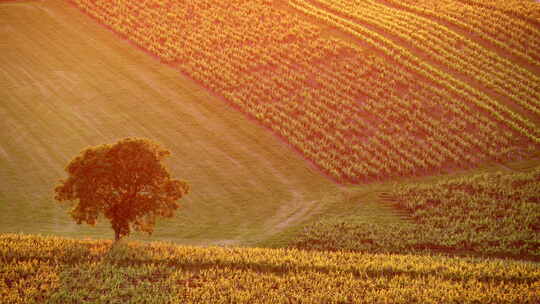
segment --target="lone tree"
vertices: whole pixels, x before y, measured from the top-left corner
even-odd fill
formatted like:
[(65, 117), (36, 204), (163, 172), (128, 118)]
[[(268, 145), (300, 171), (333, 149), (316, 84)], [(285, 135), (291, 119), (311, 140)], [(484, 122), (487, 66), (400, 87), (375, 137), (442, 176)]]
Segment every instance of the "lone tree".
[(131, 138), (126, 138), (112, 145), (102, 145), (85, 149), (81, 154), (72, 160), (65, 169), (69, 176), (67, 180), (61, 180), (59, 185), (55, 188), (55, 200), (60, 201), (79, 201), (70, 211), (72, 218), (79, 224), (85, 222), (93, 226), (97, 221), (98, 215), (103, 214), (110, 222), (115, 234), (115, 242), (130, 233), (132, 229), (146, 232), (150, 235), (153, 231), (153, 227), (157, 216), (172, 217), (175, 210), (179, 208), (177, 201), (189, 192), (189, 185), (185, 182), (171, 178), (168, 171), (161, 162), (170, 152), (161, 148), (155, 143), (145, 139)]

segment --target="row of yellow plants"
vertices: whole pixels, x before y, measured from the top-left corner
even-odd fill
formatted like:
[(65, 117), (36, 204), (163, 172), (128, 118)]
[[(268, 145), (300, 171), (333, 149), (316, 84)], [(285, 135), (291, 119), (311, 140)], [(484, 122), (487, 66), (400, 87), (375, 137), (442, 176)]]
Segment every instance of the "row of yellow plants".
[(393, 194), (396, 199), (396, 203), (399, 208), (409, 211), (413, 220), (425, 229), (440, 229), (463, 239), (462, 244), (457, 246), (468, 247), (486, 247), (495, 252), (506, 252), (518, 254), (533, 254), (540, 257), (540, 166), (531, 171), (523, 173), (488, 173), (469, 177), (459, 178), (434, 184), (404, 185), (397, 186)]
[(536, 1), (508, 0), (504, 1), (494, 0), (463, 0), (463, 2), (472, 5), (484, 7), (495, 10), (503, 12), (531, 23), (531, 21), (538, 23), (538, 20), (540, 20), (540, 7)]
[[(474, 5), (474, 1), (465, 4), (463, 1), (447, 0), (436, 1), (430, 0), (389, 0), (392, 5), (439, 20), (445, 21), (472, 34), (479, 36), (506, 51), (525, 59), (531, 64), (536, 65), (540, 57), (540, 30), (533, 24), (521, 18), (507, 14), (503, 11), (489, 7)], [(520, 7), (520, 4), (528, 1), (499, 1), (497, 0), (490, 3), (500, 7), (506, 4), (521, 14), (533, 13), (533, 6)]]
[[(492, 51), (479, 45), (467, 37), (459, 35), (448, 28), (426, 18), (402, 10), (391, 8), (374, 1), (340, 0), (319, 0), (313, 1), (344, 15), (356, 22), (373, 24), (398, 37), (420, 48), (429, 54), (429, 57), (478, 81), (487, 87), (492, 89), (502, 95), (509, 97), (515, 102), (536, 115), (540, 115), (540, 92), (537, 88), (540, 78), (527, 70)], [(535, 35), (531, 33), (531, 40), (536, 39)], [(540, 33), (536, 36), (540, 38)]]
[(342, 252), (312, 252), (290, 249), (229, 248), (213, 247), (209, 248), (178, 246), (161, 243), (120, 243), (111, 248), (111, 241), (78, 240), (15, 234), (1, 234), (0, 242), (0, 302), (8, 304), (15, 303), (251, 303), (486, 303), (537, 303), (540, 298), (540, 266), (532, 263), (491, 259), (453, 258), (391, 254), (358, 254)]
[[(304, 0), (290, 0), (288, 4), (309, 15), (315, 17), (336, 27), (376, 47), (389, 56), (398, 60), (402, 64), (411, 70), (428, 79), (447, 88), (457, 95), (465, 98), (493, 116), (496, 120), (500, 121), (529, 138), (536, 143), (540, 143), (540, 132), (535, 124), (511, 110), (506, 106), (492, 99), (484, 93), (436, 68), (422, 61), (407, 49), (399, 45), (382, 35), (373, 31), (364, 28), (355, 23), (312, 5)], [(448, 100), (453, 97), (448, 94)]]

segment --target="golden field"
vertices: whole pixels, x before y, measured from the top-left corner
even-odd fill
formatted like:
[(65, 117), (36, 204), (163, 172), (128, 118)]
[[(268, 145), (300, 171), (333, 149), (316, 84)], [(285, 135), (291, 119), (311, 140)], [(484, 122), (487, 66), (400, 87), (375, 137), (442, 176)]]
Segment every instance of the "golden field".
[[(524, 0), (197, 0), (47, 0), (0, 0), (0, 291), (1, 303), (202, 303), (540, 303), (539, 257), (540, 209), (540, 2)], [(158, 221), (152, 237), (136, 234), (114, 247), (109, 240), (113, 235), (108, 223), (101, 219), (96, 227), (77, 226), (53, 197), (53, 189), (69, 160), (86, 147), (113, 142), (126, 137), (147, 137), (173, 152), (166, 164), (173, 176), (189, 182), (191, 189), (174, 218)], [(149, 239), (171, 243), (146, 243)]]
[(131, 243), (117, 244), (111, 249), (111, 241), (75, 240), (47, 237), (7, 234), (0, 237), (0, 258), (2, 262), (0, 276), (0, 300), (4, 303), (31, 303), (35, 302), (62, 303), (445, 303), (537, 303), (540, 298), (540, 266), (528, 262), (430, 256), (380, 254), (358, 254), (339, 252), (309, 252), (290, 249), (226, 248), (215, 247), (207, 248), (184, 246), (180, 247), (162, 243)]

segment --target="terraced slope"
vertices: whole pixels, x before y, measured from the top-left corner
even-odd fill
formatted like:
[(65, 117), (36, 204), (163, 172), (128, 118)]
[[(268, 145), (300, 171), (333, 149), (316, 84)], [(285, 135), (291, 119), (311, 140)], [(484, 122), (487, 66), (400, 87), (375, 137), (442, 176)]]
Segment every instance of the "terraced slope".
[(113, 142), (127, 136), (149, 137), (173, 152), (167, 163), (174, 176), (189, 181), (193, 192), (186, 197), (175, 219), (158, 223), (152, 238), (197, 244), (232, 244), (261, 238), (301, 221), (316, 211), (319, 202), (338, 191), (337, 187), (267, 131), (181, 75), (178, 71), (160, 63), (113, 34), (62, 1), (10, 1), (0, 3), (0, 124), (0, 232), (14, 232), (41, 233), (85, 237), (112, 238), (112, 231), (105, 222), (94, 229), (76, 225), (66, 216), (66, 209), (54, 203), (52, 191), (57, 180), (65, 176), (62, 168), (86, 146)]

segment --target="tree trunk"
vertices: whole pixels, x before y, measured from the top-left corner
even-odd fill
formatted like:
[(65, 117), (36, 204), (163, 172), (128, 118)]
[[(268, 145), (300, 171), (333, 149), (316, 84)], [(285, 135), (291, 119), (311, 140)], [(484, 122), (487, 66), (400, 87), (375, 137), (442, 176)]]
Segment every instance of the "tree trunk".
[(120, 235), (119, 231), (116, 231), (115, 229), (115, 243), (120, 240)]

